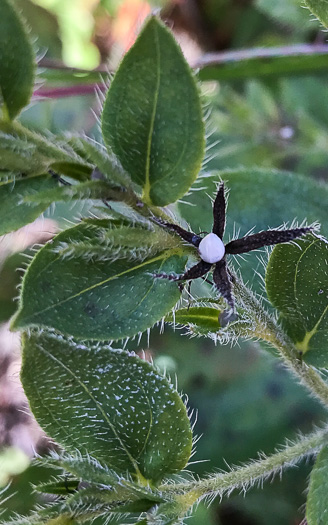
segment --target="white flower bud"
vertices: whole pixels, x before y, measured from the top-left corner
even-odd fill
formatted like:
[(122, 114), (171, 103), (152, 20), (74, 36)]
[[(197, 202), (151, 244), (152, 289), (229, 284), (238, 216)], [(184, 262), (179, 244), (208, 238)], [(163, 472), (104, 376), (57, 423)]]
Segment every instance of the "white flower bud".
[(205, 236), (202, 240), (199, 245), (199, 253), (202, 260), (209, 263), (213, 264), (219, 262), (224, 256), (225, 252), (225, 248), (223, 243), (221, 239), (217, 235), (213, 233), (209, 233), (209, 234)]

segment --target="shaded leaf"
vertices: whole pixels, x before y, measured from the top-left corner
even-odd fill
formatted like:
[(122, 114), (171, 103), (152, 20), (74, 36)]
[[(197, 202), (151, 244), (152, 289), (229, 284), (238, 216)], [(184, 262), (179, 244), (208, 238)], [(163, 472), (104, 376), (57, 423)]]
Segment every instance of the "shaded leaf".
[(328, 340), (328, 268), (327, 264), (328, 258), (328, 241), (321, 237), (310, 234), (305, 238), (296, 240), (291, 244), (275, 246), (268, 264), (266, 276), (266, 287), (269, 300), (279, 311), (282, 325), (307, 363), (320, 367), (328, 366), (327, 344)]
[(53, 202), (60, 201), (64, 201), (68, 202), (74, 199), (96, 199), (115, 200), (119, 200), (120, 194), (122, 189), (109, 183), (109, 181), (94, 180), (92, 181), (83, 182), (79, 184), (59, 186), (55, 189), (47, 190), (26, 196), (24, 200), (26, 202), (48, 203), (48, 205)]
[(35, 486), (35, 491), (46, 494), (63, 495), (67, 495), (74, 492), (78, 490), (80, 480), (76, 479), (67, 479), (63, 480), (52, 481), (47, 483), (39, 484)]
[(66, 140), (55, 140), (51, 141), (40, 135), (25, 128), (18, 123), (0, 122), (0, 147), (1, 169), (7, 171), (18, 172), (24, 174), (41, 174), (45, 172), (50, 168), (59, 173), (69, 176), (78, 180), (83, 180), (90, 178), (92, 167), (72, 149)]
[(0, 323), (7, 322), (15, 312), (18, 306), (17, 299), (17, 288), (22, 277), (18, 271), (26, 261), (24, 254), (20, 253), (14, 253), (6, 258), (0, 266), (0, 281), (1, 285), (0, 290)]
[(222, 81), (227, 80), (228, 82), (251, 78), (273, 78), (277, 77), (320, 73), (326, 71), (328, 60), (328, 52), (326, 44), (319, 49), (316, 45), (312, 47), (306, 44), (298, 44), (298, 45), (282, 47), (264, 47), (218, 53), (211, 53), (201, 58), (196, 64), (196, 68), (200, 68), (198, 75), (201, 81), (213, 80)]
[(25, 27), (20, 17), (14, 8), (11, 0), (1, 0), (0, 7), (0, 93), (4, 107), (4, 115), (13, 120), (29, 102), (32, 92), (34, 81), (34, 53)]
[(0, 183), (0, 200), (1, 204), (0, 213), (0, 235), (16, 230), (25, 225), (33, 221), (47, 208), (49, 203), (41, 203), (25, 202), (25, 197), (36, 194), (40, 191), (52, 190), (57, 187), (57, 183), (50, 175), (43, 175), (37, 177), (14, 180)]
[(103, 345), (78, 344), (53, 334), (33, 333), (29, 336), (24, 335), (22, 381), (34, 415), (43, 428), (64, 447), (74, 453), (76, 449), (103, 461), (118, 472), (132, 472), (141, 481), (145, 478), (154, 482), (160, 481), (164, 476), (182, 469), (189, 459), (192, 444), (190, 424), (183, 402), (171, 384), (148, 363), (135, 355)]
[[(225, 181), (229, 194), (227, 212), (227, 221), (224, 239), (225, 243), (231, 238), (241, 237), (254, 228), (254, 233), (263, 230), (280, 227), (284, 223), (291, 224), (295, 219), (301, 223), (305, 218), (310, 223), (318, 220), (322, 225), (322, 233), (328, 235), (328, 185), (310, 179), (303, 176), (282, 171), (262, 169), (234, 169), (213, 173), (210, 177), (200, 179), (199, 184), (203, 190), (193, 192), (183, 200), (190, 203), (194, 206), (179, 203), (179, 209), (183, 217), (190, 223), (192, 229), (196, 234), (200, 231), (211, 231), (213, 220), (212, 207), (208, 194), (214, 195), (218, 183), (221, 179)], [(245, 260), (238, 258), (244, 280), (254, 281), (255, 288), (258, 292), (263, 292), (261, 283), (254, 274), (255, 271), (263, 273), (263, 266), (258, 259), (260, 252), (254, 252), (243, 256)]]
[(306, 517), (308, 525), (326, 525), (328, 522), (328, 508), (327, 504), (328, 484), (328, 445), (322, 449), (317, 458), (311, 474), (306, 509)]
[(135, 44), (125, 56), (111, 84), (104, 107), (102, 118), (102, 129), (105, 142), (117, 157), (134, 182), (142, 187), (145, 202), (163, 206), (174, 201), (186, 193), (198, 174), (204, 154), (204, 132), (199, 95), (195, 81), (179, 47), (170, 33), (157, 18), (152, 17), (147, 22)]
[(41, 174), (47, 171), (50, 162), (39, 150), (36, 144), (30, 143), (28, 141), (9, 133), (4, 133), (0, 132), (0, 147), (1, 169), (26, 174)]
[[(179, 300), (180, 294), (177, 284), (166, 279), (156, 279), (152, 274), (161, 273), (183, 272), (186, 261), (182, 248), (165, 249), (165, 244), (157, 254), (143, 260), (121, 258), (119, 247), (111, 251), (111, 245), (107, 245), (107, 254), (104, 260), (91, 261), (87, 251), (92, 250), (100, 244), (103, 228), (97, 227), (95, 221), (93, 227), (88, 223), (83, 223), (61, 233), (37, 253), (24, 277), (20, 309), (13, 321), (14, 330), (31, 326), (45, 326), (57, 329), (64, 333), (80, 338), (104, 340), (130, 337), (151, 327), (165, 315)], [(60, 254), (61, 249), (74, 244), (84, 243), (85, 257), (66, 258)], [(99, 221), (99, 225), (103, 226), (104, 221)], [(140, 249), (140, 245), (135, 248)]]

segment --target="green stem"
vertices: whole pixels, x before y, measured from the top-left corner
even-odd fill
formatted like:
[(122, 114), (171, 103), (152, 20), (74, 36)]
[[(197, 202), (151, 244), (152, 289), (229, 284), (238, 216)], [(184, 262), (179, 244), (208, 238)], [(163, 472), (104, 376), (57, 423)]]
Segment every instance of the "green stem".
[(255, 330), (250, 334), (254, 339), (254, 336), (258, 337), (276, 348), (285, 364), (301, 381), (304, 386), (323, 404), (326, 409), (328, 408), (328, 385), (313, 368), (302, 361), (298, 351), (291, 340), (283, 332), (274, 319), (263, 307), (261, 303), (256, 297), (239, 279), (235, 278), (234, 283), (234, 291), (237, 300), (248, 312), (251, 311), (252, 318), (255, 322), (256, 326)]
[(194, 504), (200, 497), (215, 495), (222, 495), (236, 489), (245, 488), (258, 480), (267, 478), (279, 472), (285, 467), (293, 465), (304, 457), (318, 451), (328, 441), (328, 429), (325, 428), (300, 439), (296, 444), (286, 447), (282, 450), (264, 459), (260, 459), (253, 462), (246, 466), (239, 467), (227, 473), (220, 473), (200, 481), (170, 485), (165, 485), (160, 487), (161, 491), (167, 493), (178, 494), (177, 498), (181, 497), (189, 496), (190, 505)]

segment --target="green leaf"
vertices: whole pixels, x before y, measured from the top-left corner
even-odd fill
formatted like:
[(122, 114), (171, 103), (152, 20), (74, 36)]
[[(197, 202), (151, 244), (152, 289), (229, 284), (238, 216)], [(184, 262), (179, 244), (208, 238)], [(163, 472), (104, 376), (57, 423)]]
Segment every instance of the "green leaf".
[(41, 174), (47, 171), (51, 167), (53, 170), (79, 180), (90, 178), (92, 167), (71, 148), (68, 142), (64, 140), (52, 142), (38, 134), (25, 128), (17, 122), (11, 123), (0, 121), (0, 146), (1, 170), (10, 171), (26, 174)]
[(47, 190), (26, 196), (23, 202), (29, 202), (46, 203), (50, 204), (57, 201), (64, 201), (68, 202), (74, 199), (94, 199), (119, 200), (120, 194), (122, 188), (115, 186), (108, 181), (97, 180), (93, 180), (78, 184), (70, 185), (60, 186), (55, 189)]
[(105, 178), (119, 186), (126, 187), (132, 186), (130, 178), (120, 165), (118, 163), (114, 156), (110, 156), (104, 146), (95, 144), (83, 139), (77, 139), (76, 145), (80, 147), (90, 162), (92, 162), (100, 171)]
[(266, 287), (269, 300), (278, 309), (283, 327), (294, 343), (297, 349), (307, 363), (320, 367), (328, 367), (328, 291), (327, 287), (328, 277), (328, 241), (321, 237), (310, 234), (304, 238), (296, 240), (293, 244), (283, 244), (275, 247), (269, 260), (266, 276)]
[(229, 193), (227, 216), (226, 239), (236, 231), (240, 230), (240, 236), (245, 235), (251, 228), (256, 227), (256, 231), (263, 229), (279, 227), (286, 222), (290, 223), (294, 220), (302, 221), (306, 218), (309, 223), (319, 220), (322, 224), (323, 233), (328, 232), (328, 209), (326, 203), (328, 199), (328, 185), (300, 175), (284, 171), (255, 168), (253, 169), (234, 169), (211, 173), (209, 177), (200, 179), (195, 188), (199, 185), (202, 189), (198, 191), (194, 191), (184, 200), (194, 206), (179, 203), (179, 209), (194, 231), (211, 231), (213, 220), (212, 207), (208, 194), (214, 195), (218, 184), (222, 178)]
[(0, 104), (1, 98), (4, 105), (4, 115), (13, 120), (29, 102), (32, 92), (34, 81), (34, 53), (25, 27), (17, 12), (15, 10), (11, 0), (1, 0), (0, 7)]
[(134, 182), (142, 187), (145, 202), (162, 206), (177, 200), (187, 192), (199, 172), (204, 154), (204, 127), (198, 90), (195, 81), (179, 47), (170, 33), (156, 17), (150, 17), (134, 45), (125, 56), (111, 84), (105, 103), (102, 118), (102, 129), (105, 142), (117, 157)]
[[(256, 324), (246, 312), (238, 308), (238, 315), (230, 317), (222, 300), (217, 301), (213, 300), (213, 307), (207, 306), (193, 306), (189, 308), (178, 309), (171, 313), (166, 317), (166, 321), (176, 325), (180, 325), (186, 327), (187, 333), (193, 336), (203, 336), (208, 337), (216, 342), (224, 343), (233, 341), (240, 337), (256, 337)], [(202, 303), (203, 299), (198, 302)], [(215, 308), (214, 303), (217, 303)]]
[(194, 307), (179, 309), (174, 312), (174, 314), (169, 314), (167, 320), (175, 324), (187, 326), (192, 333), (194, 327), (197, 334), (204, 332), (205, 335), (209, 332), (218, 332), (222, 328), (219, 319), (220, 313), (224, 310), (219, 310), (213, 307), (195, 306)]
[(215, 80), (220, 81), (236, 81), (251, 78), (279, 78), (286, 76), (313, 74), (323, 72), (327, 69), (328, 59), (328, 55), (327, 46), (322, 46), (319, 50), (317, 46), (311, 46), (307, 44), (299, 44), (294, 46), (282, 47), (277, 47), (255, 48), (236, 51), (230, 51), (222, 53), (205, 55), (195, 66), (200, 69), (198, 75), (201, 81)]
[(328, 25), (328, 4), (327, 0), (305, 0), (304, 2), (305, 4), (309, 9), (320, 21), (327, 29)]
[(328, 484), (328, 445), (322, 449), (317, 458), (311, 474), (306, 509), (306, 517), (308, 525), (327, 525), (328, 521), (328, 508), (327, 504)]
[(56, 188), (57, 183), (50, 175), (44, 175), (36, 177), (27, 178), (0, 183), (0, 200), (1, 204), (0, 213), (0, 236), (15, 230), (33, 221), (48, 207), (48, 203), (28, 203), (24, 201), (25, 197), (36, 194), (43, 191)]
[[(42, 459), (40, 463), (49, 465), (62, 471), (63, 469), (94, 488), (101, 487), (107, 490), (98, 496), (103, 501), (114, 503), (116, 502), (149, 501), (153, 504), (163, 501), (162, 496), (156, 491), (132, 481), (131, 477), (123, 476), (94, 458), (89, 456), (85, 457), (80, 455), (74, 456), (66, 454), (59, 456), (53, 455)], [(42, 484), (41, 486), (37, 486), (36, 489), (45, 493), (49, 484)], [(58, 487), (59, 491), (65, 488), (60, 481)], [(54, 486), (56, 490), (57, 484)]]
[(77, 491), (79, 486), (80, 480), (76, 479), (67, 479), (63, 480), (55, 480), (54, 481), (36, 485), (34, 489), (38, 492), (46, 494), (51, 494), (64, 496), (71, 493)]
[[(106, 244), (107, 254), (98, 260), (91, 261), (87, 250), (94, 250), (101, 242), (105, 223), (110, 227), (110, 221), (100, 221), (92, 224), (83, 223), (61, 233), (37, 253), (24, 277), (20, 309), (13, 321), (14, 330), (31, 326), (47, 326), (79, 338), (104, 340), (130, 337), (151, 327), (163, 317), (179, 301), (180, 295), (177, 283), (164, 279), (157, 279), (152, 275), (161, 272), (170, 273), (183, 271), (186, 261), (182, 248), (172, 248), (172, 239), (167, 246), (158, 244), (157, 253), (141, 261), (136, 258), (121, 258), (119, 245)], [(84, 243), (84, 256), (70, 258), (60, 252), (73, 244), (73, 256), (75, 243)], [(140, 244), (135, 246), (136, 251), (143, 247)]]
[(14, 314), (18, 307), (17, 298), (17, 288), (20, 284), (21, 276), (19, 270), (26, 261), (25, 254), (19, 253), (15, 253), (8, 256), (0, 265), (0, 281), (1, 285), (0, 290), (0, 324), (9, 320), (12, 315)]
[(79, 344), (56, 335), (43, 333), (23, 335), (23, 357), (22, 382), (34, 415), (46, 432), (68, 450), (74, 453), (77, 449), (83, 454), (91, 455), (117, 471), (124, 473), (128, 471), (141, 481), (148, 480), (155, 484), (168, 475), (184, 468), (190, 456), (192, 444), (192, 434), (185, 406), (172, 384), (148, 363), (135, 355), (103, 345)]
[[(179, 209), (182, 215), (190, 224), (193, 231), (211, 231), (213, 222), (212, 207), (208, 194), (214, 195), (220, 178), (226, 182), (226, 188), (230, 190), (227, 211), (227, 222), (224, 239), (226, 243), (232, 237), (242, 237), (254, 227), (254, 232), (279, 227), (284, 223), (291, 224), (294, 219), (301, 222), (305, 219), (310, 223), (318, 220), (322, 225), (322, 233), (328, 235), (328, 185), (299, 175), (282, 171), (253, 168), (255, 169), (234, 169), (213, 173), (207, 178), (201, 178), (195, 189), (199, 185), (203, 189), (193, 192), (183, 200), (194, 205), (179, 203)], [(238, 259), (244, 280), (253, 281), (258, 292), (263, 292), (261, 283), (254, 274), (255, 271), (263, 273), (263, 266), (258, 259), (260, 252), (253, 252)]]
[(4, 170), (13, 171), (25, 174), (41, 174), (47, 171), (50, 164), (49, 160), (41, 154), (36, 144), (31, 143), (24, 139), (8, 133), (4, 133), (0, 132), (0, 147), (1, 169)]

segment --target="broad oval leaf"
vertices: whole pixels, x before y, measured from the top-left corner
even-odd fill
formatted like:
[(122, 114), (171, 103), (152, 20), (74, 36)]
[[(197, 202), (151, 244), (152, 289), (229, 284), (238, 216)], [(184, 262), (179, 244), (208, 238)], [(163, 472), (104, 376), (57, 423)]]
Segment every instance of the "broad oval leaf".
[[(129, 245), (129, 250), (132, 256), (128, 258), (119, 238), (120, 245), (111, 244), (110, 239), (107, 245), (100, 244), (106, 221), (100, 220), (97, 228), (97, 221), (93, 221), (92, 227), (88, 222), (80, 224), (61, 233), (38, 252), (24, 276), (20, 308), (13, 322), (13, 328), (18, 329), (30, 326), (47, 326), (78, 338), (105, 340), (123, 338), (133, 336), (151, 327), (165, 315), (179, 301), (180, 295), (177, 283), (164, 279), (154, 278), (155, 273), (182, 273), (186, 262), (182, 248), (162, 245), (157, 246), (157, 254), (152, 253), (148, 258), (133, 257), (133, 252), (141, 249), (137, 228), (135, 250)], [(82, 252), (78, 257), (76, 248), (81, 248)], [(152, 233), (147, 231), (147, 237)], [(97, 255), (100, 247), (101, 254)]]
[(105, 142), (117, 157), (134, 182), (142, 187), (144, 200), (148, 203), (162, 206), (176, 201), (187, 192), (199, 172), (204, 153), (204, 126), (199, 95), (196, 83), (179, 47), (170, 33), (156, 17), (150, 17), (133, 47), (125, 56), (111, 84), (105, 103), (102, 118), (102, 129)]
[(190, 456), (192, 444), (192, 434), (185, 406), (172, 384), (151, 365), (133, 354), (120, 350), (115, 350), (103, 345), (79, 344), (54, 334), (33, 333), (29, 336), (23, 335), (23, 357), (22, 382), (34, 415), (46, 432), (69, 451), (74, 452), (78, 449), (82, 454), (90, 455), (104, 462), (116, 471), (133, 473), (141, 480), (145, 478), (155, 484), (167, 475), (181, 470), (186, 464)]
[(307, 499), (306, 512), (306, 516), (308, 525), (326, 525), (328, 522), (328, 508), (327, 504), (328, 484), (328, 445), (322, 449), (317, 458), (311, 474), (310, 480), (309, 491)]
[(4, 105), (4, 115), (13, 120), (29, 102), (32, 92), (34, 80), (34, 53), (25, 27), (20, 17), (14, 8), (11, 0), (1, 0), (0, 7), (0, 100)]
[(328, 241), (322, 237), (310, 234), (305, 238), (297, 240), (291, 244), (279, 245), (275, 247), (269, 260), (266, 275), (266, 287), (269, 300), (278, 309), (283, 327), (306, 362), (319, 367), (328, 367)]
[(48, 190), (53, 191), (58, 185), (54, 178), (48, 175), (36, 176), (38, 177), (25, 178), (17, 180), (13, 179), (5, 182), (0, 183), (0, 200), (1, 204), (0, 211), (0, 236), (18, 229), (23, 226), (33, 221), (48, 207), (49, 203), (27, 202), (25, 202), (25, 198), (32, 195), (34, 196)]
[[(301, 222), (305, 219), (309, 222), (319, 221), (322, 225), (322, 233), (328, 235), (328, 185), (314, 181), (301, 175), (276, 170), (256, 169), (241, 169), (227, 170), (211, 174), (210, 177), (200, 179), (199, 184), (203, 189), (199, 191), (194, 191), (183, 200), (193, 205), (179, 203), (179, 209), (182, 215), (190, 224), (193, 231), (211, 231), (213, 222), (212, 206), (208, 194), (214, 195), (218, 183), (222, 178), (226, 183), (226, 188), (230, 190), (227, 211), (227, 222), (224, 239), (226, 243), (232, 237), (241, 237), (254, 228), (254, 232), (278, 227), (285, 223), (291, 224), (294, 219)], [(244, 280), (252, 282), (256, 290), (262, 294), (262, 284), (254, 273), (255, 271), (263, 273), (263, 265), (258, 261), (259, 252), (252, 252), (238, 259)]]

